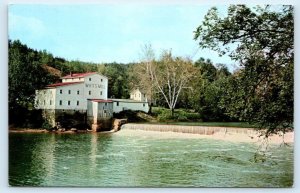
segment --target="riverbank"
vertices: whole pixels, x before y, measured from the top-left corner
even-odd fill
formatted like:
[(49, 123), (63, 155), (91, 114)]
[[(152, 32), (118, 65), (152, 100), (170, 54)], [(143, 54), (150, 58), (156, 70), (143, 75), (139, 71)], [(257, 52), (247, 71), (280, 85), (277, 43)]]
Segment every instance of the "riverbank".
[[(167, 125), (141, 124), (136, 124), (130, 123), (122, 126), (121, 130), (117, 132), (113, 131), (104, 131), (99, 133), (106, 134), (113, 133), (116, 135), (132, 136), (147, 137), (159, 138), (163, 139), (174, 138), (199, 139), (208, 139), (221, 140), (240, 143), (242, 142), (251, 143), (260, 143), (266, 140), (262, 133), (252, 128), (242, 128), (220, 127), (191, 126)], [(9, 131), (11, 133), (53, 133), (64, 134), (71, 133), (69, 134), (80, 133), (90, 133), (91, 130), (66, 131), (48, 131), (44, 129), (15, 128), (10, 128)], [(267, 141), (272, 144), (280, 144), (285, 143), (290, 144), (294, 143), (294, 132), (288, 132), (283, 135), (272, 135), (268, 137)]]
[(38, 129), (22, 128), (9, 128), (9, 133), (47, 133), (49, 132), (45, 129)]
[(270, 135), (267, 140), (261, 132), (262, 131), (258, 131), (253, 128), (243, 128), (221, 127), (216, 127), (194, 126), (189, 126), (167, 125), (139, 124), (133, 124), (131, 123), (123, 125), (121, 130), (117, 133), (118, 135), (133, 136), (139, 136), (161, 138), (191, 138), (198, 139), (204, 138), (209, 139), (230, 141), (233, 142), (260, 143), (266, 140), (272, 144), (278, 144), (287, 143), (289, 144), (294, 143), (294, 132), (288, 132), (284, 134)]
[[(29, 129), (21, 128), (23, 129), (17, 128), (19, 129), (9, 129), (9, 133), (47, 133), (64, 134), (68, 134), (85, 133), (92, 133), (92, 130), (80, 130), (74, 131), (70, 130), (66, 131), (48, 131), (45, 129)], [(113, 133), (116, 131), (103, 131), (101, 132), (98, 133), (107, 134)]]

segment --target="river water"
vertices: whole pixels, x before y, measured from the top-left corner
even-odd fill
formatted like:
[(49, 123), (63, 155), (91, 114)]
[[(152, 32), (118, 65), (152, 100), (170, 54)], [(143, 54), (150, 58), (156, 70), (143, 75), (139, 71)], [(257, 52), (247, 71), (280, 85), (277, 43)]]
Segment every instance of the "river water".
[(236, 143), (210, 139), (158, 138), (151, 136), (128, 136), (120, 134), (60, 134), (38, 133), (9, 133), (9, 185), (14, 186), (65, 186), (106, 187), (289, 187), (293, 185), (293, 146), (287, 146), (271, 145), (265, 155), (254, 161), (258, 145), (251, 143)]

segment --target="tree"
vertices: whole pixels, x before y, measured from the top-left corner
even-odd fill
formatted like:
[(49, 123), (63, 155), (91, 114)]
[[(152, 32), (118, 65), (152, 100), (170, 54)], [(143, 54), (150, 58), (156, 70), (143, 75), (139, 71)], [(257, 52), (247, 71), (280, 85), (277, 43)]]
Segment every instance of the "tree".
[(189, 82), (195, 75), (195, 70), (190, 60), (177, 57), (173, 58), (171, 52), (166, 51), (161, 55), (161, 60), (156, 63), (155, 71), (154, 76), (154, 85), (163, 96), (171, 111), (173, 117), (175, 107), (179, 96), (183, 88), (188, 88)]
[(19, 107), (27, 108), (31, 108), (35, 95), (35, 90), (41, 88), (55, 80), (56, 79), (52, 75), (47, 73), (41, 64), (43, 59), (38, 52), (27, 47), (17, 40), (13, 42), (9, 41), (9, 61), (8, 68), (9, 90), (9, 105), (10, 111)]
[(136, 89), (137, 88), (141, 90), (147, 97), (147, 99), (149, 107), (149, 114), (153, 113), (152, 112), (153, 100), (154, 102), (156, 94), (155, 87), (154, 77), (155, 59), (155, 55), (151, 45), (144, 45), (141, 52), (142, 58), (140, 63), (132, 66), (129, 73), (130, 79), (129, 87), (132, 89)]
[(228, 77), (230, 74), (231, 76), (231, 74), (228, 69), (226, 65), (222, 64), (218, 63), (220, 64), (215, 65), (217, 66), (217, 73), (216, 75), (218, 79), (224, 77)]
[(196, 70), (196, 78), (191, 82), (194, 89), (190, 93), (190, 99), (189, 99), (192, 103), (192, 107), (200, 114), (201, 118), (205, 121), (226, 121), (230, 120), (225, 113), (225, 107), (220, 105), (220, 102), (224, 95), (225, 89), (224, 91), (224, 86), (227, 82), (227, 78), (231, 75), (226, 66), (222, 64), (213, 65), (209, 59), (205, 60), (204, 58), (201, 58), (195, 62)]
[(98, 71), (102, 74), (108, 77), (108, 96), (114, 98), (128, 98), (129, 94), (128, 87), (128, 65), (124, 64), (116, 63), (110, 63), (106, 64), (102, 64), (98, 66)]
[(195, 66), (198, 67), (199, 71), (199, 76), (201, 76), (201, 78), (206, 80), (210, 82), (212, 82), (216, 79), (217, 71), (216, 67), (211, 63), (210, 59), (207, 59), (205, 62), (204, 58), (200, 58), (199, 60), (195, 62)]
[(178, 57), (173, 57), (170, 51), (164, 51), (158, 61), (155, 60), (151, 51), (147, 50), (146, 55), (147, 60), (143, 61), (137, 69), (136, 74), (138, 74), (140, 84), (152, 92), (157, 92), (161, 94), (164, 100), (167, 104), (172, 113), (172, 117), (174, 114), (174, 110), (178, 100), (178, 98), (183, 89), (188, 88), (189, 82), (193, 77), (195, 73), (195, 70), (192, 63), (189, 59), (185, 59)]
[(227, 113), (233, 117), (237, 117), (241, 120), (259, 123), (262, 128), (267, 128), (266, 135), (280, 131), (285, 132), (287, 128), (293, 128), (293, 77), (294, 55), (294, 35), (293, 6), (272, 6), (249, 8), (244, 5), (233, 5), (228, 8), (228, 15), (223, 18), (219, 17), (217, 8), (212, 8), (207, 14), (204, 21), (195, 31), (195, 40), (198, 40), (201, 48), (209, 48), (215, 50), (221, 55), (228, 54), (234, 60), (239, 61), (241, 68), (239, 72), (235, 74), (231, 81), (227, 94)]

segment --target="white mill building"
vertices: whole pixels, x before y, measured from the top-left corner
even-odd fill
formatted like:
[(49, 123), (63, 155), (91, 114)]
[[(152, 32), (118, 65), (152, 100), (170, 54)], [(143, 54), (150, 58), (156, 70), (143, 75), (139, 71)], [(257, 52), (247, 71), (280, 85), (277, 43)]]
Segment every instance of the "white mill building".
[(148, 112), (149, 108), (147, 100), (141, 92), (137, 94), (136, 89), (129, 99), (111, 99), (107, 98), (108, 88), (108, 78), (95, 72), (90, 72), (88, 73), (72, 74), (62, 77), (62, 82), (54, 84), (48, 85), (43, 89), (39, 90), (36, 90), (35, 107), (43, 110), (43, 115), (53, 127), (59, 122), (63, 122), (66, 119), (70, 119), (77, 124), (81, 124), (84, 122), (92, 126), (93, 124), (100, 125), (110, 121), (113, 116), (113, 113), (117, 113), (126, 110), (136, 110)]

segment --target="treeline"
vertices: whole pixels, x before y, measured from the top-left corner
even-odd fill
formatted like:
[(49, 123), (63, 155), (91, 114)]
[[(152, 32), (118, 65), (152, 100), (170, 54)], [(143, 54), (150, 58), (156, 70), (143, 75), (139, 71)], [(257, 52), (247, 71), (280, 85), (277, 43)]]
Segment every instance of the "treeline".
[(29, 48), (27, 45), (23, 44), (18, 40), (13, 41), (9, 40), (9, 84), (9, 109), (13, 109), (19, 107), (32, 108), (35, 94), (35, 90), (40, 89), (49, 84), (60, 82), (60, 78), (70, 73), (97, 72), (101, 73), (109, 78), (109, 84), (108, 97), (127, 98), (129, 94), (127, 74), (130, 64), (110, 63), (104, 64), (100, 64), (78, 61), (67, 61), (65, 58), (55, 57), (50, 53), (45, 50), (39, 51)]
[[(70, 73), (97, 72), (108, 77), (108, 97), (115, 98), (129, 98), (130, 90), (138, 86), (135, 76), (138, 73), (134, 67), (139, 64), (131, 63), (127, 64), (115, 63), (98, 64), (79, 61), (68, 61), (64, 58), (56, 57), (44, 50), (40, 51), (35, 50), (22, 43), (18, 40), (13, 41), (9, 41), (9, 109), (24, 108), (32, 109), (35, 95), (35, 90), (40, 89), (49, 84), (60, 82), (60, 78)], [(201, 58), (193, 64), (197, 70), (197, 74), (191, 83), (189, 89), (183, 89), (175, 108), (185, 108), (194, 109), (202, 115), (203, 120), (226, 120), (226, 116), (222, 114), (222, 110), (218, 109), (218, 106), (213, 104), (218, 94), (213, 86), (223, 79), (231, 75), (226, 66), (220, 64), (215, 65), (208, 59)], [(160, 106), (167, 106), (158, 92), (155, 96), (156, 105)]]
[[(77, 61), (68, 61), (64, 58), (56, 57), (44, 50), (40, 51), (35, 50), (22, 43), (18, 40), (13, 41), (9, 41), (9, 110), (12, 111), (22, 108), (32, 109), (35, 95), (35, 90), (43, 88), (47, 85), (61, 81), (59, 77), (67, 75), (71, 72), (74, 73), (92, 72), (96, 71), (108, 77), (108, 97), (115, 98), (129, 98), (129, 94), (131, 89), (135, 88), (139, 85), (136, 81), (136, 69), (137, 63), (122, 64), (118, 63), (105, 63), (100, 64)], [(200, 113), (201, 117), (204, 121), (212, 121), (229, 120), (222, 110), (215, 104), (218, 100), (216, 98), (219, 91), (216, 90), (216, 84), (225, 78), (231, 75), (226, 66), (221, 64), (215, 65), (208, 59), (201, 58), (193, 64), (197, 70), (196, 75), (189, 84), (190, 89), (184, 89), (179, 96), (176, 108), (180, 108), (193, 109)], [(155, 97), (156, 105), (166, 107), (166, 103), (160, 94), (156, 92)]]

